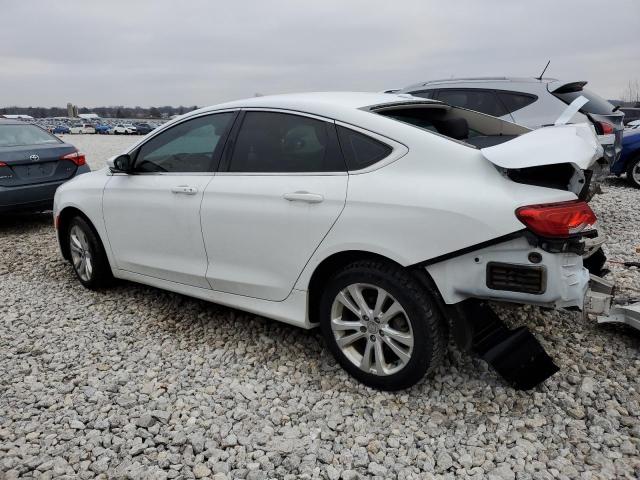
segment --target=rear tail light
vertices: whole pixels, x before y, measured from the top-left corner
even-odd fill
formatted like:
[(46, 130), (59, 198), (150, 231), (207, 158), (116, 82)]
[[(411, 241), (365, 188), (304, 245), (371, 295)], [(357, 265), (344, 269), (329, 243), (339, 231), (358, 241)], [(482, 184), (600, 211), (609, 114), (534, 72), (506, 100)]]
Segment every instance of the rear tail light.
[(78, 152), (75, 152), (68, 154), (61, 157), (62, 160), (69, 160), (71, 161), (78, 166), (81, 166), (86, 164), (86, 159), (84, 154)]
[(0, 162), (0, 167), (4, 167), (9, 166), (4, 162)]
[(602, 121), (598, 121), (600, 122), (596, 122), (602, 135), (606, 135), (615, 133), (614, 132), (614, 126), (610, 123)]
[(518, 219), (531, 230), (538, 235), (545, 237), (569, 237), (570, 235), (578, 233), (595, 224), (597, 217), (586, 202), (580, 200), (539, 205), (526, 206), (518, 208), (515, 213)]

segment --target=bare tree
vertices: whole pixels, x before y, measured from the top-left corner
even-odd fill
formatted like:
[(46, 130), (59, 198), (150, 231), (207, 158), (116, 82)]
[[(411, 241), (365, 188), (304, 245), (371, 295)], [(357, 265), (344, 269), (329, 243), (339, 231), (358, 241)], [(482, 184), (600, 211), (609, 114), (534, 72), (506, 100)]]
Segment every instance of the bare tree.
[(633, 80), (629, 80), (627, 85), (624, 90), (622, 94), (622, 100), (629, 103), (636, 104), (640, 103), (640, 81), (637, 79)]

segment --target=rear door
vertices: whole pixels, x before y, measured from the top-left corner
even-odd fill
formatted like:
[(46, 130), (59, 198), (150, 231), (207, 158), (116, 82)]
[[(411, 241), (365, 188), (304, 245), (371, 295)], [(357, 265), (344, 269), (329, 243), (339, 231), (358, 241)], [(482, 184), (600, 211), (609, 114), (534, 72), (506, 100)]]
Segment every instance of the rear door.
[(333, 122), (307, 115), (276, 111), (250, 110), (243, 113), (235, 139), (228, 142), (234, 146), (225, 151), (222, 168), (206, 188), (202, 204), (202, 227), (209, 263), (206, 276), (214, 290), (275, 301), (282, 301), (288, 296), (305, 265), (341, 213), (345, 203), (348, 178)]
[(0, 187), (10, 187), (44, 183), (62, 182), (71, 177), (75, 174), (77, 167), (73, 161), (62, 159), (65, 155), (75, 152), (75, 147), (64, 143), (54, 136), (34, 125), (22, 124), (0, 124)]

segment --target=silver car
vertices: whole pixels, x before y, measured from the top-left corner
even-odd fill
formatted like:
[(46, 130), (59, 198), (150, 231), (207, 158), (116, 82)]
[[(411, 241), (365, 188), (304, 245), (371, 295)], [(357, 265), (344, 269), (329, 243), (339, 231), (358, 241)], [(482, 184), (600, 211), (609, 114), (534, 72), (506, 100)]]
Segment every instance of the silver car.
[[(624, 114), (610, 103), (585, 87), (586, 81), (562, 81), (555, 79), (545, 78), (483, 77), (481, 78), (463, 78), (427, 81), (414, 84), (396, 91), (396, 93), (407, 93), (417, 96), (439, 100), (451, 105), (477, 111), (534, 129), (553, 124), (566, 113), (565, 123), (579, 123), (588, 122), (593, 124), (604, 149), (605, 170), (620, 157)], [(571, 110), (569, 106), (574, 101), (575, 110)], [(577, 101), (580, 96), (585, 98)]]

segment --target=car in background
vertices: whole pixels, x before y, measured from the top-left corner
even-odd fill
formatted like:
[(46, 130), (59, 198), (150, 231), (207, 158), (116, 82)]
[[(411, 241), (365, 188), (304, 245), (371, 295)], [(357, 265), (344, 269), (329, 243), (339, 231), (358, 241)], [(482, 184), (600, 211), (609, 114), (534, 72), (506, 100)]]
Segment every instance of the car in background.
[[(484, 77), (480, 78), (459, 78), (421, 82), (401, 89), (396, 93), (408, 93), (415, 96), (439, 100), (451, 105), (466, 108), (490, 115), (534, 129), (554, 124), (565, 114), (564, 123), (580, 123), (587, 122), (594, 126), (600, 142), (604, 149), (604, 160), (601, 164), (602, 172), (597, 175), (602, 177), (620, 156), (624, 115), (618, 108), (585, 87), (587, 81), (564, 81), (548, 78)], [(580, 97), (584, 97), (587, 102), (570, 111), (568, 106)]]
[(106, 124), (98, 124), (94, 126), (95, 130), (95, 133), (100, 134), (109, 134), (111, 128), (112, 127)]
[[(242, 309), (305, 328), (320, 327), (329, 350), (349, 373), (371, 387), (393, 390), (409, 387), (438, 366), (446, 352), (449, 327), (465, 346), (479, 340), (505, 366), (501, 373), (519, 388), (530, 388), (558, 370), (538, 353), (543, 349), (525, 328), (493, 330), (475, 312), (465, 317), (463, 302), (486, 299), (559, 308), (585, 308), (590, 279), (581, 257), (587, 238), (593, 238), (596, 216), (581, 198), (584, 171), (602, 154), (590, 125), (565, 125), (534, 130), (469, 110), (406, 95), (340, 92), (257, 97), (192, 111), (167, 124), (107, 163), (107, 167), (61, 187), (55, 195), (54, 222), (63, 257), (69, 261), (81, 285), (93, 289), (107, 285), (115, 276)], [(521, 377), (519, 368), (529, 369), (532, 376)]]
[(612, 165), (611, 172), (618, 176), (625, 174), (628, 182), (633, 186), (640, 189), (640, 130), (636, 129), (629, 129), (624, 132), (622, 143), (622, 153), (617, 162)]
[(148, 123), (136, 123), (134, 125), (139, 135), (145, 135), (149, 133), (155, 129), (157, 127), (155, 127)]
[(84, 156), (73, 146), (61, 140), (38, 126), (17, 121), (0, 119), (0, 213), (30, 210), (47, 210), (52, 208), (55, 191), (59, 185), (76, 176), (90, 171)]
[(136, 134), (137, 130), (135, 126), (131, 124), (117, 124), (109, 132), (115, 135), (130, 134)]
[(640, 128), (640, 120), (637, 120), (627, 123), (625, 126), (626, 129), (636, 129)]
[(83, 123), (85, 124), (73, 124), (69, 127), (70, 129), (70, 133), (73, 134), (95, 134), (96, 132), (95, 128), (92, 124), (88, 123)]
[(56, 125), (51, 131), (51, 133), (56, 134), (69, 134), (71, 133), (69, 127), (65, 125)]
[(625, 126), (629, 126), (632, 122), (633, 124), (640, 123), (640, 108), (634, 107), (621, 107), (619, 110), (625, 114), (624, 121)]

